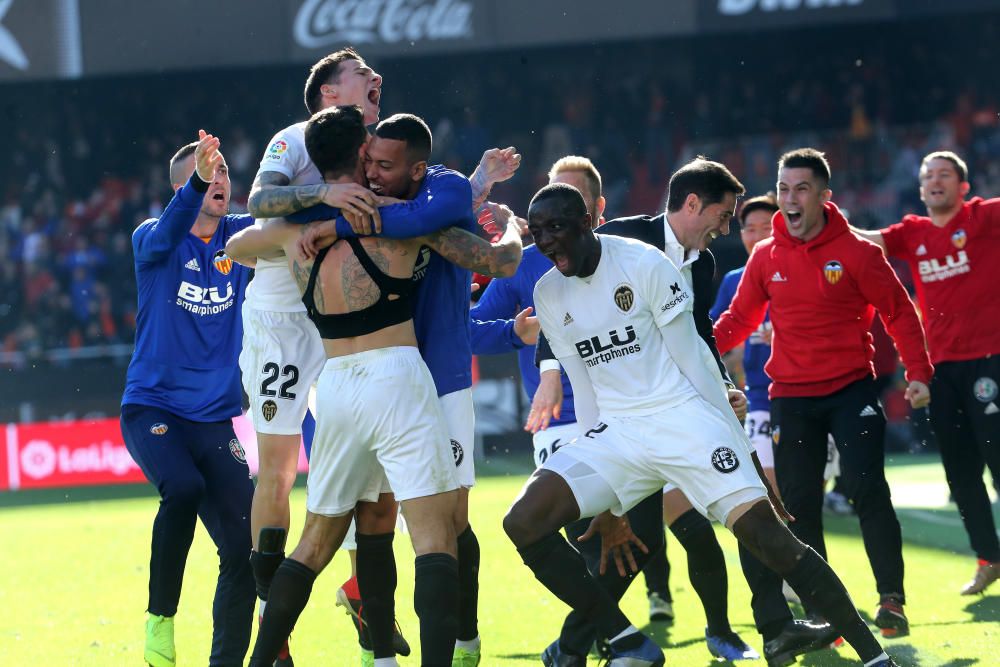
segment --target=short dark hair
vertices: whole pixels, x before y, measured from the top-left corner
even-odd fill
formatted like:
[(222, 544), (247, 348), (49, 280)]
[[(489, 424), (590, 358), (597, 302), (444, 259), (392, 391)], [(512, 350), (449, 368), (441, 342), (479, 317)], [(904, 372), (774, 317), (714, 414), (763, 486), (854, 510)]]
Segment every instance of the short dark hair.
[(198, 141), (194, 141), (179, 148), (170, 160), (169, 165), (169, 176), (172, 184), (182, 183), (187, 180), (180, 173), (180, 163), (186, 160), (189, 156), (193, 155), (199, 143)]
[(738, 197), (745, 193), (745, 187), (730, 171), (725, 165), (708, 159), (703, 156), (698, 156), (673, 173), (669, 181), (667, 197), (667, 212), (675, 212), (680, 210), (689, 194), (695, 194), (702, 203), (702, 208), (721, 202), (725, 195), (731, 193)]
[(305, 147), (310, 158), (324, 178), (329, 176), (336, 177), (353, 173), (357, 166), (359, 151), (367, 136), (362, 109), (357, 105), (330, 107), (313, 115), (306, 125), (304, 132)]
[(578, 218), (588, 214), (587, 205), (581, 192), (576, 188), (568, 184), (560, 183), (553, 183), (545, 186), (534, 195), (529, 205), (528, 214), (530, 220), (532, 210), (535, 206), (550, 200), (554, 200), (563, 205), (563, 213), (568, 216)]
[(353, 47), (346, 47), (322, 58), (311, 67), (305, 84), (304, 95), (305, 106), (310, 114), (314, 114), (320, 110), (321, 86), (330, 83), (339, 83), (340, 64), (348, 60), (356, 60), (363, 63), (364, 61)]
[(819, 178), (823, 183), (829, 185), (831, 178), (831, 169), (824, 153), (814, 148), (805, 147), (786, 152), (779, 158), (778, 165), (779, 171), (784, 168), (806, 168), (811, 169), (815, 177)]
[(749, 199), (744, 202), (740, 210), (739, 215), (740, 228), (745, 227), (747, 217), (753, 212), (761, 210), (766, 211), (772, 215), (779, 210), (774, 192), (769, 192), (764, 195), (757, 196)]
[(922, 161), (920, 167), (920, 172), (923, 172), (930, 161), (936, 159), (943, 159), (951, 162), (954, 166), (961, 182), (968, 182), (968, 168), (964, 160), (952, 151), (943, 150), (933, 152), (925, 156)]
[(399, 113), (391, 116), (378, 124), (375, 131), (375, 136), (382, 138), (402, 141), (406, 143), (407, 156), (411, 163), (429, 160), (432, 149), (432, 133), (425, 121), (416, 115), (403, 113)]

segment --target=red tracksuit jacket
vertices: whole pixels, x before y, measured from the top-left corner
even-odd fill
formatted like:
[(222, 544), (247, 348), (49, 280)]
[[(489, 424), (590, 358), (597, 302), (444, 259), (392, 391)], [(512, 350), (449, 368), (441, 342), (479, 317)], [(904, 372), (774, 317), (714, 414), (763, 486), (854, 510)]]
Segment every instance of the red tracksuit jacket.
[(773, 328), (772, 351), (764, 370), (771, 379), (770, 397), (826, 396), (862, 378), (874, 376), (872, 335), (868, 332), (877, 309), (905, 364), (908, 380), (929, 383), (933, 370), (926, 349), (923, 331), (912, 302), (878, 246), (851, 234), (845, 218), (833, 203), (825, 204), (826, 224), (819, 236), (805, 243), (790, 236), (783, 215), (778, 211), (773, 218), (773, 237), (756, 244), (729, 309), (718, 319), (713, 330), (721, 354), (745, 340), (762, 322), (769, 305)]

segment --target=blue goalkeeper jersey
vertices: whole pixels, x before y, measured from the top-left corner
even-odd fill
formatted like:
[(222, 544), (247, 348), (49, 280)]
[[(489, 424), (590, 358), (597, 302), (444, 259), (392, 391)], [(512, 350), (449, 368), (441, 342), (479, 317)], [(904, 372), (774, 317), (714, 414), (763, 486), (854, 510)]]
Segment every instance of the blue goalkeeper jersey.
[[(525, 248), (516, 274), (509, 278), (499, 278), (491, 281), (477, 304), (471, 311), (472, 349), (475, 354), (496, 354), (517, 350), (523, 386), (530, 401), (540, 384), (540, 373), (534, 362), (535, 356), (535, 345), (525, 346), (513, 330), (513, 317), (521, 310), (529, 306), (534, 307), (533, 291), (538, 279), (553, 267), (553, 263), (532, 245)], [(561, 376), (564, 396), (559, 419), (552, 419), (551, 426), (576, 423), (572, 387), (567, 376), (564, 372)]]
[(138, 295), (135, 350), (129, 365), (122, 405), (135, 404), (162, 408), (186, 419), (202, 422), (222, 421), (240, 414), (242, 397), (238, 359), (241, 348), (243, 332), (240, 308), (251, 271), (226, 257), (224, 248), (231, 235), (254, 223), (250, 215), (227, 215), (222, 217), (214, 235), (207, 243), (189, 232), (199, 214), (204, 195), (189, 182), (177, 191), (159, 219), (146, 220), (132, 235)]
[[(750, 411), (770, 411), (768, 391), (771, 381), (764, 371), (764, 365), (770, 357), (771, 346), (763, 341), (758, 329), (745, 341), (743, 363), (746, 385), (745, 390), (748, 400)], [(717, 294), (715, 302), (710, 311), (711, 318), (716, 321), (728, 308), (735, 294), (745, 267), (741, 267), (727, 273), (724, 277)], [(767, 316), (764, 322), (770, 322)]]
[[(472, 383), (471, 365), (472, 361), (471, 336), (469, 325), (469, 305), (471, 297), (471, 272), (453, 264), (428, 248), (422, 247), (414, 271), (414, 280), (419, 281), (414, 304), (414, 326), (420, 352), (433, 377), (439, 396), (470, 387)], [(420, 189), (412, 200), (380, 208), (383, 237), (400, 239), (422, 236), (449, 226), (456, 226), (476, 234), (477, 222), (472, 210), (472, 191), (468, 178), (439, 164), (428, 168)], [(344, 218), (336, 216), (336, 210), (320, 204), (287, 217), (294, 222), (304, 223), (336, 217), (336, 229), (339, 239), (356, 235)]]

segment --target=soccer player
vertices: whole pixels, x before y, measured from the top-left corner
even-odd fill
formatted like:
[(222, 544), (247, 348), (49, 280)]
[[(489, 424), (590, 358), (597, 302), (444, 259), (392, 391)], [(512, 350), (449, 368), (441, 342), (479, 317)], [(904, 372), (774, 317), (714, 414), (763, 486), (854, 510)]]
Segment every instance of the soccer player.
[[(731, 659), (751, 659), (758, 655), (731, 630), (727, 610), (727, 577), (724, 557), (709, 521), (695, 511), (679, 491), (674, 490), (664, 498), (662, 493), (653, 494), (628, 512), (630, 524), (653, 554), (642, 568), (646, 577), (651, 619), (673, 618), (668, 583), (669, 564), (665, 554), (662, 525), (665, 512), (669, 527), (688, 552), (689, 577), (704, 606), (708, 623), (706, 638), (711, 653)], [(533, 286), (553, 265), (534, 245), (525, 250), (525, 258), (515, 277), (493, 282), (472, 312), (474, 318), (492, 320), (515, 309), (533, 305)], [(679, 262), (689, 253), (691, 262), (700, 261), (695, 305), (703, 309), (709, 298), (714, 261), (709, 251), (686, 253), (662, 215), (655, 219), (647, 217), (617, 220), (596, 228), (596, 232), (646, 238), (660, 247), (676, 245)], [(675, 194), (692, 188), (708, 201), (706, 181), (721, 192), (719, 201), (699, 212), (717, 224), (719, 207), (732, 209), (742, 187), (723, 166), (703, 161), (683, 167), (670, 183)], [(601, 221), (604, 207), (599, 174), (588, 159), (573, 156), (557, 161), (550, 170), (550, 182), (568, 183), (580, 190), (594, 216)], [(564, 390), (562, 408), (547, 428), (533, 433), (536, 465), (541, 465), (554, 451), (579, 434), (572, 406), (572, 393)], [(585, 533), (590, 521), (582, 520), (567, 527), (567, 534), (584, 556), (590, 570), (615, 599), (621, 598), (632, 579), (613, 572), (599, 575), (600, 547), (596, 540), (576, 541)], [(573, 612), (567, 618), (557, 646), (566, 664), (573, 660), (583, 664), (596, 630)], [(532, 396), (539, 384), (533, 347), (520, 352), (522, 376)], [(488, 338), (505, 338), (503, 329), (492, 323), (474, 326), (482, 350), (500, 345), (488, 345)], [(553, 661), (557, 645), (548, 648), (543, 660)], [(568, 386), (568, 379), (557, 372), (547, 374)], [(688, 221), (679, 209), (672, 224)], [(702, 329), (710, 335), (712, 326), (707, 321)], [(716, 168), (700, 168), (707, 164)]]
[(602, 559), (610, 551), (619, 570), (635, 565), (630, 547), (636, 540), (619, 516), (670, 481), (685, 492), (691, 503), (724, 524), (769, 567), (781, 574), (843, 633), (867, 665), (893, 665), (860, 618), (840, 580), (815, 551), (795, 539), (774, 513), (776, 507), (787, 519), (779, 500), (767, 491), (751, 457), (748, 440), (729, 403), (717, 363), (698, 334), (690, 314), (693, 298), (686, 280), (661, 251), (644, 243), (609, 235), (595, 237), (582, 195), (570, 186), (554, 183), (537, 192), (529, 208), (528, 222), (538, 248), (554, 262), (556, 270), (545, 274), (535, 287), (535, 302), (543, 330), (573, 385), (576, 411), (581, 424), (593, 424), (585, 434), (558, 450), (532, 476), (504, 519), (504, 529), (538, 580), (610, 638), (612, 664), (664, 665), (663, 652), (632, 625), (612, 598), (589, 574), (583, 560), (558, 533), (559, 527), (580, 517), (594, 516), (593, 528), (602, 534)]
[(121, 414), (121, 428), (128, 451), (162, 497), (153, 525), (144, 660), (154, 667), (175, 666), (174, 624), (186, 560), (199, 516), (218, 549), (220, 567), (213, 608), (213, 640), (209, 665), (241, 666), (249, 644), (254, 601), (253, 578), (247, 558), (250, 542), (249, 513), (253, 488), (244, 454), (230, 420), (242, 412), (237, 359), (242, 331), (238, 312), (250, 274), (246, 268), (234, 264), (223, 249), (229, 237), (254, 222), (249, 216), (227, 216), (230, 193), (228, 170), (215, 137), (200, 130), (199, 141), (181, 147), (170, 161), (170, 179), (176, 193), (159, 218), (139, 224), (132, 237), (138, 293), (136, 348), (129, 365)]
[[(268, 597), (269, 582), (284, 557), (284, 545), (289, 523), (289, 495), (297, 474), (298, 455), (310, 391), (326, 360), (319, 334), (307, 315), (283, 257), (258, 259), (243, 311), (244, 342), (240, 360), (244, 387), (250, 401), (249, 411), (257, 436), (260, 463), (251, 519), (253, 546), (251, 558), (262, 613)], [(248, 210), (260, 220), (284, 216), (316, 203), (324, 202), (340, 208), (377, 214), (375, 194), (355, 182), (325, 183), (305, 150), (303, 120), (276, 133), (265, 152), (248, 201)], [(312, 66), (305, 84), (304, 101), (310, 115), (336, 104), (361, 105), (366, 124), (378, 121), (382, 79), (353, 49), (346, 48), (326, 56)], [(409, 647), (400, 635), (397, 640), (399, 653), (409, 654)], [(382, 514), (386, 526), (392, 527), (389, 507)], [(359, 640), (364, 648), (364, 629), (358, 619)], [(282, 651), (282, 660), (287, 659), (287, 646)]]
[[(463, 176), (439, 166), (427, 167), (432, 139), (426, 124), (414, 115), (398, 114), (380, 123), (365, 151), (369, 181), (385, 195), (402, 196), (410, 201), (381, 209), (385, 236), (413, 237), (421, 229), (441, 228), (437, 231), (411, 240), (434, 250), (435, 255), (421, 249), (416, 270), (426, 273), (425, 281), (437, 280), (437, 293), (425, 292), (436, 283), (420, 282), (416, 299), (418, 340), (425, 358), (434, 361), (439, 374), (433, 374), (440, 395), (441, 388), (466, 379), (455, 372), (463, 369), (450, 360), (456, 356), (462, 364), (462, 338), (452, 324), (460, 315), (468, 320), (469, 269), (494, 276), (512, 275), (520, 258), (519, 226), (511, 219), (503, 237), (493, 246), (467, 230), (473, 229), (471, 185)], [(468, 419), (457, 424), (471, 443), (473, 423), (462, 402), (447, 413), (451, 434), (449, 450), (463, 487), (455, 517), (459, 559), (459, 629), (454, 658), (457, 665), (477, 665), (480, 653), (477, 622), (478, 558), (468, 552), (476, 539), (468, 524), (467, 489), (475, 481), (471, 455), (467, 457), (456, 435), (455, 417)], [(372, 539), (388, 544), (388, 560), (358, 558), (358, 580), (375, 658), (392, 649), (382, 645), (376, 615), (386, 608), (391, 629), (391, 601), (395, 586), (395, 564), (391, 557), (392, 532), (375, 534), (359, 514), (359, 546)], [(263, 230), (249, 230), (229, 244), (236, 257), (251, 256), (300, 239), (299, 227), (271, 224)], [(326, 245), (339, 234), (349, 238), (354, 233), (345, 219), (336, 224), (320, 225), (327, 230), (312, 241)], [(330, 151), (319, 133), (308, 149), (315, 160), (326, 160), (321, 156)], [(430, 320), (442, 330), (420, 337)], [(303, 212), (309, 216), (329, 217), (329, 210)], [(467, 269), (448, 269), (450, 261)], [(453, 371), (442, 376), (442, 367)], [(464, 364), (472, 367), (468, 355)], [(469, 346), (466, 327), (465, 347)]]
[[(765, 372), (773, 380), (770, 390), (775, 470), (783, 501), (796, 519), (790, 526), (797, 537), (825, 556), (822, 525), (823, 473), (827, 460), (827, 434), (832, 434), (840, 454), (841, 476), (858, 514), (862, 535), (880, 598), (874, 621), (886, 637), (906, 635), (910, 629), (904, 611), (902, 538), (884, 472), (885, 417), (875, 391), (870, 328), (876, 308), (905, 363), (909, 384), (904, 394), (914, 408), (926, 405), (930, 399), (928, 385), (933, 369), (926, 353), (923, 332), (912, 302), (877, 246), (851, 234), (845, 218), (831, 200), (829, 165), (821, 151), (805, 148), (784, 153), (778, 164), (778, 212), (773, 219), (773, 237), (756, 244), (730, 306), (714, 325), (720, 352), (733, 348), (758, 329), (769, 309), (773, 329), (772, 350)], [(808, 610), (818, 611), (802, 598)]]
[[(744, 192), (743, 186), (723, 164), (699, 157), (680, 168), (669, 180), (666, 211), (659, 216), (640, 216), (612, 221), (595, 230), (599, 234), (613, 234), (643, 241), (663, 250), (679, 269), (693, 293), (692, 315), (706, 352), (710, 352), (724, 382), (736, 416), (742, 418), (746, 413), (746, 399), (729, 378), (715, 344), (709, 312), (715, 268), (714, 258), (707, 246), (716, 236), (727, 233), (737, 197)], [(688, 552), (689, 576), (704, 605), (707, 620), (706, 641), (711, 653), (731, 659), (750, 659), (758, 656), (731, 628), (728, 619), (728, 580), (724, 556), (708, 519), (694, 508), (681, 490), (668, 485), (661, 497), (645, 500), (629, 512), (630, 523), (642, 540), (664, 521)], [(828, 646), (837, 636), (829, 624), (795, 621), (781, 591), (781, 585), (749, 551), (741, 547), (740, 556), (745, 576), (753, 593), (752, 601), (755, 623), (764, 641), (765, 658), (774, 663)], [(618, 579), (611, 587), (622, 595), (628, 582)], [(645, 571), (666, 567), (652, 558), (644, 567)], [(571, 614), (569, 626), (577, 626), (579, 615)], [(544, 385), (554, 372), (542, 373)], [(584, 522), (577, 522), (572, 529), (582, 531)], [(533, 409), (540, 403), (535, 399)]]
[[(298, 449), (309, 390), (320, 370), (323, 356), (318, 333), (308, 318), (283, 259), (264, 259), (256, 263), (256, 275), (249, 291), (244, 314), (246, 335), (241, 359), (244, 381), (261, 450), (261, 464), (252, 518), (255, 547), (252, 559), (262, 609), (267, 598), (268, 582), (284, 556), (284, 541), (289, 522), (288, 497), (296, 475)], [(308, 155), (303, 137), (306, 120), (276, 133), (264, 155), (247, 207), (259, 218), (284, 217), (318, 203), (330, 204), (348, 213), (370, 214), (378, 221), (375, 194), (359, 183), (325, 183)], [(312, 67), (305, 85), (304, 101), (310, 114), (335, 105), (360, 105), (367, 125), (378, 121), (382, 79), (353, 49), (346, 48), (324, 57)], [(393, 562), (391, 539), (397, 510), (391, 500), (370, 512), (375, 534), (390, 537), (356, 544), (352, 527), (343, 546), (351, 554), (352, 576), (337, 593), (338, 602), (354, 617), (364, 657), (372, 653), (355, 578), (357, 548), (373, 562)], [(509, 164), (517, 161), (511, 152), (488, 150), (474, 176), (475, 196), (484, 198), (494, 181), (510, 177)], [(393, 637), (398, 654), (408, 655), (411, 649), (398, 631)], [(261, 530), (268, 544), (261, 548)]]
[(963, 595), (979, 594), (1000, 577), (1000, 549), (992, 510), (982, 477), (985, 463), (995, 481), (1000, 479), (1000, 411), (997, 398), (1000, 379), (1000, 329), (994, 325), (998, 317), (993, 276), (1000, 259), (1000, 199), (965, 198), (970, 190), (967, 165), (952, 151), (937, 151), (924, 156), (919, 173), (921, 198), (927, 207), (927, 216), (908, 215), (900, 222), (878, 232), (854, 232), (880, 245), (890, 256), (906, 259), (916, 280), (916, 289), (935, 372), (931, 384), (935, 401), (930, 405), (930, 417), (939, 445), (949, 487), (979, 562), (973, 578), (960, 590)]
[[(301, 230), (278, 220), (251, 232), (267, 233), (269, 225), (279, 225), (293, 233), (286, 234), (282, 248), (310, 316), (320, 332), (327, 358), (317, 386), (317, 421), (307, 495), (307, 518), (300, 543), (275, 573), (251, 665), (270, 666), (308, 600), (314, 579), (331, 559), (348, 530), (355, 507), (359, 510), (359, 528), (365, 526), (360, 511), (392, 489), (409, 523), (415, 555), (415, 608), (421, 623), (421, 651), (424, 665), (445, 665), (451, 663), (457, 629), (458, 577), (454, 523), (458, 484), (444, 420), (431, 377), (419, 354), (413, 327), (414, 270), (423, 240), (349, 239), (323, 249), (313, 260), (296, 254)], [(368, 136), (358, 107), (335, 107), (319, 113), (310, 120), (303, 135), (311, 158), (327, 182), (357, 182)], [(377, 651), (385, 644), (388, 655), (375, 654), (375, 666), (396, 664), (389, 631), (380, 643), (372, 636)], [(389, 623), (371, 624), (371, 632), (391, 624), (392, 604), (375, 603), (387, 608)]]

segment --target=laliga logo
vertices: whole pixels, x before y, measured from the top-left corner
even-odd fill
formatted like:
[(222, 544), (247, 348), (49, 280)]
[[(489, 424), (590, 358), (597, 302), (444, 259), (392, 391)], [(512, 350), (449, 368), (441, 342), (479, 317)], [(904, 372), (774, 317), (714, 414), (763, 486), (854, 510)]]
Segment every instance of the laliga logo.
[[(23, 71), (28, 69), (29, 65), (29, 60), (17, 41), (10, 31), (6, 28), (0, 25), (0, 60), (1, 60), (18, 69)], [(0, 20), (4, 17), (13, 3), (13, 0), (0, 0)]]
[(318, 48), (335, 43), (393, 43), (411, 41), (466, 38), (472, 36), (470, 17), (473, 7), (473, 2), (457, 0), (322, 0), (306, 0), (296, 16), (293, 28), (294, 38), (299, 45), (306, 48)]
[(107, 440), (92, 443), (86, 446), (72, 447), (63, 445), (57, 446), (47, 440), (30, 440), (22, 450), (20, 455), (22, 472), (31, 479), (45, 479), (58, 471), (61, 474), (74, 474), (96, 472), (110, 472), (119, 477), (138, 467), (124, 447)]
[(56, 470), (57, 458), (56, 450), (50, 442), (42, 440), (31, 440), (24, 448), (21, 453), (21, 468), (26, 475), (34, 479), (41, 479), (49, 476)]
[(718, 10), (721, 15), (740, 15), (749, 13), (756, 7), (765, 12), (782, 11), (791, 11), (803, 8), (808, 9), (831, 8), (846, 6), (856, 6), (862, 4), (863, 0), (718, 0)]

